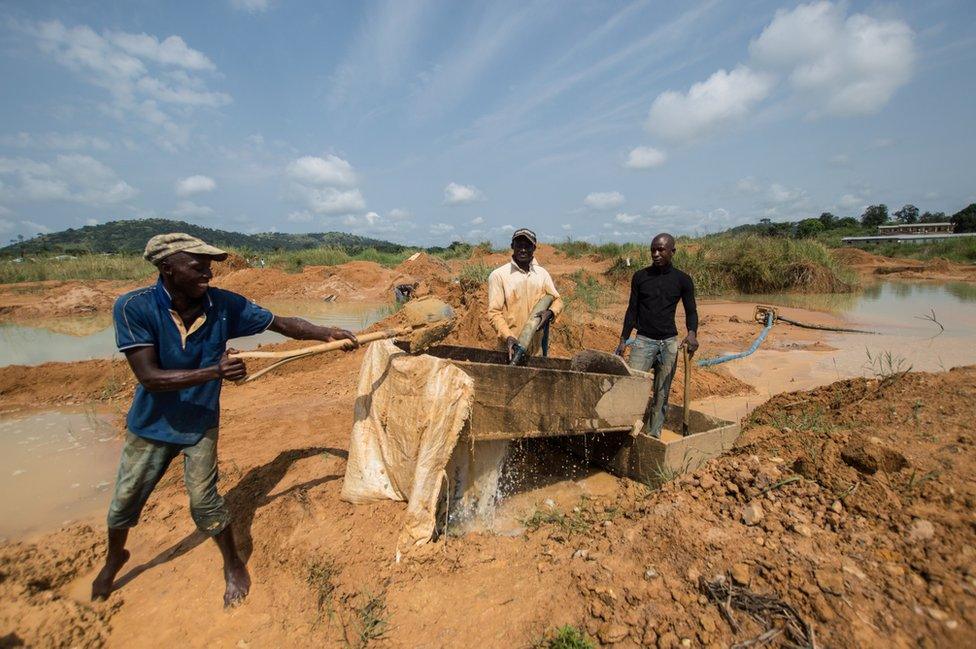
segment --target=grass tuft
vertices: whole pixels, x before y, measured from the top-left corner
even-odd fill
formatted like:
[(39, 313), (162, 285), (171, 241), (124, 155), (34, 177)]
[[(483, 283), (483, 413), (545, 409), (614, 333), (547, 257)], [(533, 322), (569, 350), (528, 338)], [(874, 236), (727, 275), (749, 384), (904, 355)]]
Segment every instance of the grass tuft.
[(564, 625), (553, 630), (546, 634), (542, 639), (535, 643), (534, 649), (595, 649), (595, 645), (591, 639), (580, 629), (571, 625)]

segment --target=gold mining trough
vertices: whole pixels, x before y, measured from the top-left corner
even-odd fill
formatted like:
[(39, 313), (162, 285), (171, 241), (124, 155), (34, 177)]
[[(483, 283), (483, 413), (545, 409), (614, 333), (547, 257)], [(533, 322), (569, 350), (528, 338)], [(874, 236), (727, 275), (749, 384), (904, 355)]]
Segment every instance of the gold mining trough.
[[(645, 430), (645, 410), (651, 387), (649, 374), (630, 370), (618, 359), (609, 354), (587, 351), (571, 359), (532, 357), (524, 367), (509, 367), (504, 352), (446, 345), (432, 348), (425, 353), (449, 360), (474, 379), (474, 398), (470, 417), (461, 434), (461, 443), (500, 440), (568, 436), (567, 449), (616, 474), (647, 483), (659, 481), (663, 476), (693, 470), (707, 460), (729, 449), (740, 432), (740, 425), (691, 410), (689, 417), (689, 435), (664, 442), (634, 430)], [(681, 408), (669, 405), (665, 427), (681, 431)]]

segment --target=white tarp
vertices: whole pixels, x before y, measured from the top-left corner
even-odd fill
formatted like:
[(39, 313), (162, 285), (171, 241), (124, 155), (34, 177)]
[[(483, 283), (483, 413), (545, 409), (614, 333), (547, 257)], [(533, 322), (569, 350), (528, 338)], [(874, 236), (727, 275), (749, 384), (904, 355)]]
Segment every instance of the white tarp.
[(361, 367), (348, 460), (341, 499), (358, 504), (385, 499), (407, 501), (408, 505), (403, 528), (397, 545), (398, 551), (430, 541), (434, 533), (436, 510), (441, 488), (446, 482), (445, 469), (470, 412), (473, 395), (473, 379), (450, 362), (427, 355), (410, 356), (387, 340), (372, 343), (367, 350)]

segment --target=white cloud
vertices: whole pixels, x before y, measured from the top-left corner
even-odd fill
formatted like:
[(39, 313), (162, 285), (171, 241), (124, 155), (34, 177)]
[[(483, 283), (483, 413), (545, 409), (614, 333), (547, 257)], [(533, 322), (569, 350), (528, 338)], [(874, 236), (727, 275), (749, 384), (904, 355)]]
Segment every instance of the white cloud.
[(866, 201), (861, 197), (851, 194), (844, 194), (838, 201), (839, 206), (846, 209), (855, 209), (860, 208), (866, 204)]
[(897, 142), (892, 138), (876, 138), (872, 144), (872, 148), (877, 149), (883, 149), (893, 147)]
[(773, 75), (755, 71), (744, 65), (740, 65), (730, 72), (719, 70), (705, 81), (694, 84), (686, 94), (668, 90), (660, 94), (651, 105), (646, 124), (647, 131), (659, 137), (673, 141), (687, 141), (696, 139), (714, 131), (721, 127), (741, 120), (748, 116), (759, 103), (769, 95), (774, 85)]
[(395, 208), (390, 210), (387, 214), (389, 218), (396, 220), (402, 220), (411, 218), (412, 214), (408, 211), (404, 209), (399, 208)]
[(620, 223), (625, 223), (627, 224), (635, 222), (641, 218), (639, 214), (630, 214), (621, 212), (615, 216), (615, 220)]
[(362, 211), (367, 206), (359, 189), (343, 190), (329, 187), (325, 188), (312, 188), (304, 186), (298, 186), (300, 195), (309, 209), (317, 214), (343, 214)]
[(476, 187), (472, 185), (464, 185), (452, 182), (444, 188), (444, 204), (459, 204), (470, 203), (484, 200), (483, 193)]
[(454, 226), (450, 224), (444, 223), (435, 223), (430, 226), (430, 233), (434, 235), (441, 235), (445, 234), (454, 230)]
[(173, 35), (161, 40), (149, 34), (104, 31), (100, 34), (87, 26), (67, 27), (58, 20), (35, 24), (27, 29), (36, 38), (38, 47), (85, 81), (107, 91), (112, 102), (104, 107), (105, 111), (121, 121), (133, 121), (140, 127), (157, 136), (158, 143), (171, 150), (187, 144), (189, 138), (188, 111), (197, 106), (218, 107), (232, 102), (229, 94), (209, 90), (202, 74), (216, 74), (216, 66), (205, 54), (188, 46), (181, 37)]
[(95, 226), (99, 224), (99, 220), (94, 218), (87, 218), (85, 221), (86, 226)]
[(216, 69), (215, 65), (202, 53), (189, 47), (181, 37), (172, 35), (160, 42), (156, 37), (144, 33), (138, 34), (122, 32), (105, 32), (107, 39), (123, 51), (136, 57), (161, 64), (197, 71), (206, 70), (211, 71)]
[(295, 223), (307, 223), (313, 221), (313, 215), (305, 209), (301, 211), (293, 211), (286, 216), (287, 221)]
[(85, 149), (106, 150), (110, 148), (109, 143), (102, 138), (77, 133), (71, 134), (64, 134), (51, 132), (42, 134), (33, 134), (25, 132), (20, 132), (12, 135), (0, 136), (0, 145), (21, 148), (49, 149), (64, 151), (72, 151)]
[(473, 225), (479, 225), (484, 223), (485, 221), (484, 217), (479, 216), (474, 218), (469, 222)]
[(367, 205), (359, 189), (352, 186), (357, 182), (357, 177), (351, 164), (338, 156), (329, 154), (324, 157), (304, 156), (293, 161), (286, 167), (285, 175), (291, 181), (291, 193), (315, 214), (349, 214), (363, 211)]
[(306, 185), (321, 186), (335, 186), (350, 187), (356, 184), (357, 180), (355, 172), (349, 162), (337, 156), (329, 154), (324, 157), (305, 156), (291, 162), (285, 172), (295, 181)]
[(51, 228), (43, 224), (28, 220), (19, 221), (23, 227), (30, 231), (31, 235), (36, 234), (45, 234), (53, 232)]
[(761, 191), (761, 187), (754, 177), (747, 177), (739, 180), (736, 184), (736, 191), (748, 194), (757, 193)]
[(136, 196), (138, 191), (119, 178), (111, 168), (89, 156), (77, 154), (57, 155), (54, 162), (50, 164), (22, 158), (0, 158), (0, 196), (8, 200), (29, 202), (58, 201), (74, 202), (93, 205), (122, 203)]
[(678, 214), (681, 210), (680, 206), (674, 205), (652, 205), (648, 211), (649, 215), (654, 216), (670, 216)]
[(15, 226), (13, 222), (6, 219), (0, 218), (0, 232), (9, 232), (13, 230)]
[(573, 225), (567, 223), (561, 225), (562, 229), (566, 231), (572, 230)]
[(626, 199), (622, 194), (616, 191), (610, 192), (596, 192), (588, 194), (583, 201), (585, 205), (591, 208), (601, 210), (607, 210), (615, 208), (625, 203)]
[(213, 215), (214, 211), (211, 207), (196, 204), (191, 201), (179, 201), (175, 210), (173, 210), (172, 215), (181, 218), (203, 218)]
[(901, 20), (875, 18), (864, 14), (846, 16), (847, 4), (822, 1), (801, 5), (791, 10), (779, 9), (773, 20), (750, 45), (750, 53), (756, 64), (770, 70), (785, 73), (792, 88), (816, 106), (810, 114), (859, 115), (876, 113), (888, 102), (896, 90), (908, 82), (913, 72), (916, 56), (913, 30)]
[(630, 151), (625, 166), (632, 169), (646, 169), (658, 167), (664, 164), (667, 158), (666, 152), (649, 146), (639, 146)]
[(259, 13), (268, 10), (272, 5), (272, 0), (230, 0), (231, 6), (235, 9), (249, 13)]
[(834, 166), (839, 166), (841, 167), (850, 165), (850, 158), (847, 154), (841, 153), (833, 156), (829, 159), (829, 163)]
[(216, 187), (216, 182), (210, 177), (203, 175), (195, 175), (180, 179), (176, 183), (175, 190), (177, 195), (183, 197), (195, 194), (213, 191)]

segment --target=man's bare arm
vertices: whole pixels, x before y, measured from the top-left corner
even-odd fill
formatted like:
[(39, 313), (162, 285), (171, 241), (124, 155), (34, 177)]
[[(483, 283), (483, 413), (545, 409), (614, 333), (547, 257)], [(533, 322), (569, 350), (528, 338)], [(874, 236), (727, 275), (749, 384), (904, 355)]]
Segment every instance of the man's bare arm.
[(348, 349), (358, 347), (358, 341), (352, 332), (340, 328), (319, 326), (297, 317), (282, 317), (276, 316), (268, 328), (273, 331), (287, 337), (300, 340), (317, 340), (325, 342), (330, 342), (338, 340), (349, 340)]
[(160, 369), (155, 348), (151, 346), (143, 346), (126, 350), (125, 354), (128, 362), (140, 384), (150, 392), (174, 391), (202, 384), (215, 379), (240, 380), (246, 376), (246, 368), (243, 360), (230, 358), (227, 351), (216, 365), (197, 369)]

